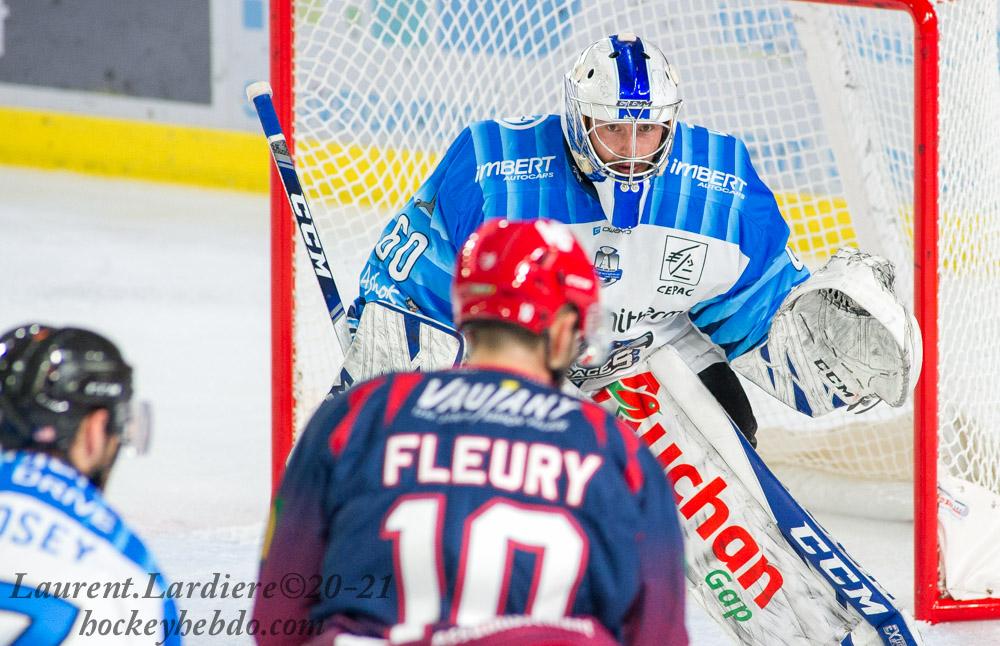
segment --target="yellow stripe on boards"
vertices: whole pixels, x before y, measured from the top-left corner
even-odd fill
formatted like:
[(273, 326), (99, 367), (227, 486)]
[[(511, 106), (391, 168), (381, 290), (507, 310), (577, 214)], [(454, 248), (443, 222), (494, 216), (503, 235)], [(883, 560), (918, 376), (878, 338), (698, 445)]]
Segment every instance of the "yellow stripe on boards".
[[(258, 192), (267, 192), (271, 162), (263, 134), (110, 118), (0, 107), (0, 163), (110, 176)], [(395, 208), (405, 203), (428, 177), (441, 157), (439, 153), (408, 149), (307, 140), (298, 142), (296, 157), (309, 198), (320, 203), (376, 209), (388, 217)], [(791, 247), (801, 256), (821, 265), (840, 246), (857, 246), (857, 236), (844, 198), (785, 192), (774, 195), (791, 229)], [(958, 273), (985, 265), (993, 275), (1000, 271), (1000, 260), (977, 248), (978, 238), (970, 231), (968, 241), (958, 253), (944, 254), (941, 265)], [(975, 213), (959, 218), (945, 214), (943, 219), (949, 228), (981, 224)]]
[(260, 192), (267, 192), (270, 162), (264, 135), (242, 132), (60, 113), (0, 108), (0, 163), (81, 172), (90, 174)]

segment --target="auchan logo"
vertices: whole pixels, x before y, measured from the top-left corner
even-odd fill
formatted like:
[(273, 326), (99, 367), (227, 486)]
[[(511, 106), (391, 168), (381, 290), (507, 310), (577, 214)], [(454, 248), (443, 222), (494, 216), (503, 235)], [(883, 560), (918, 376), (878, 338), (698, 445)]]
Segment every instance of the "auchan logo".
[[(761, 582), (763, 588), (754, 598), (755, 605), (764, 609), (783, 584), (782, 574), (764, 555), (759, 544), (747, 528), (730, 520), (730, 505), (725, 501), (728, 475), (704, 476), (696, 465), (689, 463), (685, 458), (683, 449), (673, 440), (656, 455), (672, 484), (680, 513), (687, 521), (703, 510), (711, 510), (710, 514), (695, 527), (695, 534), (711, 547), (714, 555), (735, 577), (738, 584), (745, 590)], [(639, 430), (643, 423), (659, 412), (659, 404), (655, 396), (660, 387), (654, 376), (647, 372), (623, 379), (598, 393), (594, 400), (601, 402), (613, 399), (618, 403), (620, 416), (624, 422), (638, 432), (647, 445), (652, 446), (668, 433), (659, 423), (654, 423), (644, 432)]]

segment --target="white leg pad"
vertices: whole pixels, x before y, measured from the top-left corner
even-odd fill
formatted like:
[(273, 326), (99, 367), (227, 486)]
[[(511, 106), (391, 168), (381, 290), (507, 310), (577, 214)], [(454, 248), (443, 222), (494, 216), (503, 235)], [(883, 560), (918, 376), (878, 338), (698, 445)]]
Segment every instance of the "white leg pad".
[(721, 407), (673, 348), (665, 347), (650, 356), (645, 370), (600, 390), (594, 399), (616, 407), (618, 413), (650, 447), (673, 484), (685, 537), (689, 592), (740, 644), (769, 645), (865, 644), (914, 645), (922, 642), (910, 623), (894, 606), (892, 598), (876, 584), (786, 491), (730, 421)]

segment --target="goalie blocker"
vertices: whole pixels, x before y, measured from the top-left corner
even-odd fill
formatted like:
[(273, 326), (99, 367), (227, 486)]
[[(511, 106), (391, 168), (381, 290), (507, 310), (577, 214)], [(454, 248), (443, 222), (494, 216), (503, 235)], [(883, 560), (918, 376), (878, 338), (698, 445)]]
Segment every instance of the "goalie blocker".
[(611, 408), (636, 431), (659, 460), (673, 486), (685, 537), (689, 593), (742, 645), (916, 645), (922, 642), (910, 618), (896, 607), (894, 601), (795, 500), (768, 469), (709, 392), (672, 347), (667, 346), (652, 354), (641, 372), (613, 383), (596, 394), (595, 399)]

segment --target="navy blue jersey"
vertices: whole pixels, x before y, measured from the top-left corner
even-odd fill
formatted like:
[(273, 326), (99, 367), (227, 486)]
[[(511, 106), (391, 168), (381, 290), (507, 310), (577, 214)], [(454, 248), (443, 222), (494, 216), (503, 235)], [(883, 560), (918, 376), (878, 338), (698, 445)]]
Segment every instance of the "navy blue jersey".
[[(499, 615), (526, 615), (544, 620), (565, 617), (593, 617), (628, 644), (687, 644), (684, 622), (683, 546), (673, 497), (660, 467), (631, 431), (597, 405), (569, 397), (551, 387), (507, 371), (477, 368), (422, 374), (397, 374), (361, 384), (342, 397), (324, 403), (311, 420), (295, 448), (275, 502), (261, 570), (262, 587), (300, 575), (311, 593), (295, 599), (286, 594), (256, 597), (255, 617), (265, 626), (276, 619), (320, 620), (349, 632), (404, 641), (423, 638), (432, 627), (477, 625)], [(266, 643), (294, 643), (296, 638), (276, 637)]]

